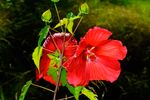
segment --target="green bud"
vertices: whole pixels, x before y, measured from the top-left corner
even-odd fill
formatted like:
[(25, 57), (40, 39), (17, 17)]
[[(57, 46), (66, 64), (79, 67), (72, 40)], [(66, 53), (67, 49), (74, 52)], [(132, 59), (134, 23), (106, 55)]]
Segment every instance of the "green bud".
[(41, 19), (43, 20), (41, 21), (48, 22), (50, 23), (51, 21), (51, 16), (52, 18), (51, 13), (50, 9), (49, 9), (47, 10), (43, 13)]
[(85, 3), (81, 5), (79, 9), (79, 13), (82, 14), (88, 14), (89, 12), (89, 8), (87, 4), (88, 3)]

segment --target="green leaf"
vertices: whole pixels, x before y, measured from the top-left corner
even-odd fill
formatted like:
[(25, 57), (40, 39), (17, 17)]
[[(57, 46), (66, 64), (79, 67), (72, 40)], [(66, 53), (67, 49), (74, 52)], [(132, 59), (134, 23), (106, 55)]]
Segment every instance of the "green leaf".
[[(48, 75), (52, 76), (52, 79), (56, 82), (58, 77), (58, 73), (57, 75), (58, 71), (58, 68), (54, 67), (49, 67), (48, 71)], [(62, 86), (66, 86), (67, 82), (66, 77), (66, 71), (63, 67), (61, 74), (60, 81), (62, 85)]]
[(62, 84), (62, 86), (66, 86), (67, 82), (66, 76), (67, 76), (66, 70), (63, 68), (62, 69), (61, 76), (60, 80)]
[(72, 34), (73, 34), (72, 30), (74, 22), (73, 24), (73, 20), (69, 20), (69, 22), (67, 26), (68, 31)]
[(74, 33), (72, 32), (73, 24), (74, 24), (73, 21), (74, 19), (73, 18), (67, 19), (68, 18), (64, 18), (61, 20), (60, 21), (54, 28), (57, 28), (61, 26), (65, 25), (65, 29), (66, 27), (70, 33)]
[(30, 80), (28, 81), (27, 81), (25, 85), (23, 87), (21, 91), (21, 93), (19, 97), (19, 100), (24, 100), (26, 94), (29, 88), (32, 83), (32, 81)]
[(73, 94), (76, 100), (79, 100), (80, 92), (82, 91), (83, 87), (81, 86), (74, 87), (67, 83), (66, 86), (70, 92), (71, 93)]
[(69, 12), (66, 17), (70, 20), (74, 20), (80, 18), (82, 16), (76, 16), (71, 12)]
[(50, 28), (49, 25), (47, 25), (43, 28), (42, 28), (39, 34), (40, 36), (38, 40), (38, 46), (41, 46), (42, 42), (46, 37), (48, 35), (49, 29)]
[(65, 25), (65, 27), (66, 27), (68, 23), (68, 19), (66, 18), (61, 19), (63, 20), (59, 20), (61, 21), (53, 28), (57, 28), (61, 26)]
[(83, 88), (82, 86), (77, 86), (79, 87), (75, 87), (74, 95), (76, 100), (79, 100), (80, 93)]
[[(53, 52), (55, 53), (49, 54), (48, 53), (48, 57), (51, 59), (48, 72), (48, 75), (52, 76), (53, 80), (56, 81), (57, 81), (57, 77), (59, 77), (57, 75), (59, 68), (54, 67), (57, 65), (59, 67), (60, 66), (60, 62), (59, 53), (58, 51)], [(64, 86), (67, 84), (66, 75), (66, 71), (63, 67), (61, 73), (60, 81), (63, 87)]]
[(39, 70), (40, 59), (42, 54), (42, 47), (37, 47), (33, 50), (35, 51), (32, 53), (32, 58), (38, 70)]
[(53, 77), (52, 78), (56, 83), (57, 79), (57, 74), (58, 68), (54, 67), (49, 67), (47, 74)]
[(42, 21), (50, 23), (51, 21), (51, 16), (52, 18), (51, 13), (50, 9), (47, 10), (43, 13), (41, 17)]
[(75, 16), (70, 19), (73, 20), (81, 18), (81, 16), (77, 15), (79, 16)]
[(88, 3), (84, 3), (80, 6), (79, 11), (79, 15), (82, 14), (80, 15), (84, 14), (88, 14), (89, 12), (89, 8), (87, 4)]
[(59, 2), (59, 0), (51, 0), (51, 1), (57, 3), (55, 2)]
[(67, 83), (66, 87), (67, 87), (71, 94), (72, 93), (74, 96), (75, 88), (74, 87)]
[(97, 99), (98, 95), (93, 93), (92, 91), (87, 89), (84, 87), (81, 92), (83, 93), (81, 94), (84, 94), (86, 96), (91, 100), (99, 100)]
[(59, 52), (56, 50), (54, 53), (48, 54), (48, 57), (51, 59), (49, 67), (55, 67), (55, 65), (60, 66), (60, 63)]
[[(49, 59), (51, 60), (49, 66), (49, 68), (47, 74), (51, 76), (52, 76), (53, 79), (56, 83), (58, 75), (59, 74), (57, 74), (59, 69), (60, 63), (59, 53), (57, 49), (54, 53), (52, 53), (48, 54)], [(57, 64), (58, 68), (55, 67)]]

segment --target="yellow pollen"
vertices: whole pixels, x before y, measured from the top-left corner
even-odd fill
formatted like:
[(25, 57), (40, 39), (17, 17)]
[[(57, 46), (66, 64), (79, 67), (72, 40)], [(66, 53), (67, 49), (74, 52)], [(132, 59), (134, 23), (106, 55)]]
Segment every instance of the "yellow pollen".
[(90, 51), (94, 49), (96, 47), (92, 47), (90, 50)]

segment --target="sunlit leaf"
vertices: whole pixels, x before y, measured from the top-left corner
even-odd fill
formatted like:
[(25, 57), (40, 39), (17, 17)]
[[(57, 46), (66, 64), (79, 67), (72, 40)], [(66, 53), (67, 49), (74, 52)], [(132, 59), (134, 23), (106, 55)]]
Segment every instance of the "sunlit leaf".
[(83, 93), (81, 94), (83, 94), (91, 100), (99, 100), (97, 99), (98, 95), (93, 93), (92, 91), (87, 89), (84, 87), (81, 92)]
[(89, 12), (89, 8), (87, 4), (88, 3), (84, 3), (80, 6), (79, 10), (79, 14), (88, 14)]
[(75, 87), (74, 95), (76, 100), (79, 100), (80, 93), (83, 88), (82, 86), (77, 86), (79, 87)]
[(57, 28), (64, 25), (66, 26), (68, 23), (68, 19), (66, 18), (64, 18), (61, 20), (60, 21), (54, 28)]
[(59, 0), (51, 0), (51, 1), (57, 3), (55, 2), (59, 2)]
[(30, 80), (26, 82), (26, 83), (23, 87), (21, 91), (21, 93), (19, 97), (19, 100), (24, 100), (24, 99), (29, 88), (32, 83), (32, 81)]
[(68, 31), (72, 34), (74, 33), (72, 31), (73, 27), (73, 23), (74, 25), (73, 20), (69, 20), (69, 22), (67, 26)]
[(40, 59), (42, 54), (42, 47), (37, 47), (33, 50), (35, 51), (32, 53), (32, 58), (38, 70), (39, 70)]
[(74, 20), (80, 18), (82, 16), (76, 16), (71, 12), (70, 12), (67, 14), (67, 18), (70, 20)]
[(51, 21), (51, 16), (52, 18), (51, 13), (50, 9), (47, 10), (43, 13), (41, 17), (42, 21), (50, 23)]
[(57, 81), (57, 77), (58, 73), (57, 75), (58, 71), (58, 67), (57, 69), (56, 64), (59, 68), (60, 64), (59, 52), (57, 50), (53, 53), (48, 54), (48, 56), (50, 60), (49, 68), (47, 74), (48, 72), (48, 75), (52, 76), (53, 80), (56, 82)]
[(49, 25), (47, 25), (43, 28), (42, 28), (39, 34), (40, 36), (38, 40), (38, 46), (41, 46), (42, 42), (46, 37), (48, 35), (49, 29), (50, 28)]
[(81, 16), (77, 15), (79, 16), (75, 16), (70, 19), (73, 20), (81, 18)]
[(59, 53), (58, 51), (53, 52), (55, 53), (48, 54), (49, 59), (51, 59), (50, 64), (49, 66), (52, 67), (56, 66), (54, 65), (60, 66), (60, 62)]

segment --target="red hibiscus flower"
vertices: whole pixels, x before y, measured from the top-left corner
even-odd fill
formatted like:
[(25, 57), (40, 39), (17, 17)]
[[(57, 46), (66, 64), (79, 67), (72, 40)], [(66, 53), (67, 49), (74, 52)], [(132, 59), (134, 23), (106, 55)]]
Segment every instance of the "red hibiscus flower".
[[(63, 44), (65, 45), (64, 54), (65, 59), (67, 59), (73, 55), (76, 49), (76, 45), (77, 43), (75, 39), (71, 37), (70, 33), (66, 33), (65, 36), (65, 43), (64, 41), (64, 37), (62, 33), (56, 33), (54, 34), (53, 35), (48, 37), (45, 41), (43, 45), (43, 49), (42, 54), (40, 61), (40, 65), (39, 69), (40, 69), (39, 73), (37, 69), (36, 72), (36, 78), (38, 81), (41, 77), (42, 78), (47, 81), (48, 81), (53, 84), (55, 84), (55, 82), (52, 78), (52, 76), (48, 75), (48, 70), (50, 66), (51, 60), (53, 60), (48, 57), (48, 54), (52, 54), (57, 51), (58, 51), (58, 48), (60, 52), (62, 52)], [(54, 67), (58, 67), (56, 63), (54, 66)]]
[(97, 27), (92, 28), (94, 29), (89, 29), (84, 38), (82, 38), (76, 51), (74, 56), (69, 59), (65, 64), (65, 66), (67, 70), (67, 78), (69, 83), (75, 86), (83, 86), (87, 85), (90, 80), (104, 80), (112, 82), (116, 80), (117, 79), (119, 75), (121, 70), (120, 68), (120, 64), (118, 60), (122, 60), (125, 58), (127, 51), (126, 47), (122, 45), (122, 44), (120, 41), (116, 40), (108, 40), (108, 39), (112, 34), (111, 32), (105, 29)]

